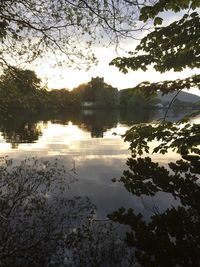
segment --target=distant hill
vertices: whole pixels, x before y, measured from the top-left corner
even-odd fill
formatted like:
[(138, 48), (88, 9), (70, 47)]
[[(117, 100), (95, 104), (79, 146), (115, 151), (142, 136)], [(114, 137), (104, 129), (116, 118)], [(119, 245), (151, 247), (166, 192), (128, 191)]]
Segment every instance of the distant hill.
[[(200, 97), (196, 95), (189, 93), (185, 92), (181, 92), (177, 95), (176, 99), (180, 100), (178, 101), (187, 102), (194, 103), (200, 101)], [(177, 92), (170, 93), (166, 95), (163, 95), (163, 97), (161, 92), (158, 92), (157, 95), (158, 95), (157, 97), (162, 103), (166, 103), (171, 101), (176, 94)]]

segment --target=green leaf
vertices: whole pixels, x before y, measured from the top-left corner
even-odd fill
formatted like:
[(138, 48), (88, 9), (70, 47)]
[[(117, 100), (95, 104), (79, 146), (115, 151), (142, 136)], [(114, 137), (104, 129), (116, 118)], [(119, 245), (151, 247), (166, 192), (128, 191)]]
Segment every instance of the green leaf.
[(164, 20), (160, 17), (156, 17), (154, 20), (154, 26), (159, 25), (161, 25), (163, 21)]

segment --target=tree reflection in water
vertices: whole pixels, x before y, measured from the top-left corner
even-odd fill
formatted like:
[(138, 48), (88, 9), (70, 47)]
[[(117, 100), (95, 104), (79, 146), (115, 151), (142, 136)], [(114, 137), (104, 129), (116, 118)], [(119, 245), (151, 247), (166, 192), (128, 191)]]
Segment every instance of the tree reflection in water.
[(12, 148), (18, 148), (19, 144), (24, 143), (24, 144), (29, 143), (33, 143), (37, 141), (42, 134), (42, 129), (40, 124), (39, 124), (37, 119), (31, 118), (26, 118), (27, 114), (25, 114), (18, 116), (18, 112), (14, 115), (9, 118), (4, 119), (6, 120), (0, 120), (0, 130), (2, 133), (3, 138), (5, 139), (7, 143), (10, 143)]
[(0, 254), (0, 266), (6, 267), (51, 266), (125, 266), (127, 258), (127, 253), (126, 248), (121, 240), (119, 235), (111, 222), (95, 220), (95, 216), (96, 208), (91, 202), (88, 197), (69, 197), (69, 187), (72, 183), (77, 181), (75, 174), (67, 172), (61, 164), (59, 160), (49, 161), (41, 160), (33, 158), (25, 160), (17, 164), (6, 158), (0, 166)]
[(153, 198), (161, 192), (164, 192), (174, 197), (174, 204), (161, 212), (156, 204), (152, 209), (150, 219), (146, 219), (144, 214), (138, 213), (132, 208), (127, 210), (123, 207), (107, 216), (112, 220), (130, 227), (126, 234), (126, 242), (128, 246), (133, 247), (133, 256), (138, 263), (142, 266), (200, 266), (200, 190), (199, 177), (200, 171), (199, 156), (188, 156), (173, 163), (169, 163), (167, 167), (161, 166), (148, 157), (142, 158), (129, 158), (127, 162), (128, 170), (124, 171), (123, 175), (120, 180), (128, 191), (139, 197), (150, 196)]
[(83, 110), (75, 111), (71, 112), (66, 110), (66, 113), (40, 112), (36, 113), (26, 112), (26, 113), (19, 111), (13, 111), (12, 115), (5, 117), (4, 119), (0, 118), (0, 131), (3, 137), (6, 142), (11, 144), (12, 148), (18, 148), (19, 144), (35, 143), (43, 135), (43, 131), (46, 126), (47, 128), (48, 122), (54, 124), (68, 125), (71, 121), (73, 125), (77, 125), (82, 130), (90, 133), (92, 138), (103, 138), (105, 132), (117, 126), (118, 123), (122, 123), (126, 125), (132, 125), (133, 123), (137, 123), (145, 121), (149, 121), (153, 116), (155, 111), (151, 111), (147, 112), (143, 110), (144, 111), (138, 112), (130, 112), (123, 110), (116, 110), (114, 109), (109, 111), (105, 110)]

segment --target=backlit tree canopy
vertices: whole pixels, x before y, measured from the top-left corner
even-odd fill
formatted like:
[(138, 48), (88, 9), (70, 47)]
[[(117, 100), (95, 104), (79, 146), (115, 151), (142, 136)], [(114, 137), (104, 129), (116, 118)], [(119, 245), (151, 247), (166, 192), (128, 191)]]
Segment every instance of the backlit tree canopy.
[[(200, 141), (200, 127), (197, 121), (190, 117), (175, 123), (165, 121), (166, 115), (162, 122), (133, 126), (125, 135), (125, 141), (129, 142), (132, 155), (127, 161), (128, 169), (124, 171), (119, 181), (123, 183), (126, 189), (135, 196), (140, 197), (143, 202), (144, 207), (150, 214), (148, 218), (143, 214), (136, 211), (133, 203), (131, 208), (126, 209), (122, 207), (107, 216), (114, 221), (127, 226), (126, 241), (129, 247), (133, 247), (133, 257), (140, 266), (199, 266), (200, 262), (199, 229), (199, 207)], [(150, 65), (159, 72), (164, 72), (169, 70), (180, 71), (186, 68), (194, 69), (200, 66), (199, 32), (200, 20), (198, 10), (200, 1), (159, 0), (154, 5), (143, 7), (139, 18), (145, 22), (149, 19), (153, 20), (156, 29), (141, 40), (135, 51), (128, 57), (114, 59), (111, 64), (116, 66), (126, 74), (129, 69), (136, 70), (141, 69), (145, 71)], [(177, 95), (182, 89), (199, 88), (200, 74), (187, 78), (154, 83), (144, 82), (134, 88), (144, 90), (147, 95), (159, 90), (164, 94), (173, 91), (177, 91)], [(164, 11), (180, 12), (182, 18), (170, 24), (158, 14)], [(162, 210), (160, 203), (168, 201), (173, 198), (173, 203)], [(164, 158), (164, 154), (168, 153), (168, 159)], [(176, 151), (177, 155), (169, 154)], [(154, 153), (160, 154), (157, 158)], [(147, 204), (143, 201), (147, 198)], [(156, 202), (156, 196), (159, 201)]]
[[(200, 2), (195, 0), (191, 1), (163, 1), (159, 0), (155, 5), (150, 6), (146, 6), (141, 9), (140, 19), (145, 22), (149, 19), (153, 19), (154, 25), (156, 26), (154, 30), (143, 38), (140, 43), (136, 48), (134, 52), (130, 52), (129, 57), (116, 58), (110, 63), (119, 68), (122, 72), (127, 73), (129, 69), (134, 70), (142, 69), (145, 72), (150, 65), (157, 71), (164, 72), (171, 70), (180, 71), (186, 68), (194, 69), (200, 67), (200, 36), (199, 32), (200, 24), (200, 19), (198, 11), (198, 7), (200, 7)], [(185, 86), (188, 89), (195, 86), (199, 87), (199, 74), (194, 77), (190, 77), (191, 81), (188, 79), (173, 83), (175, 86), (170, 89), (174, 90), (178, 90), (184, 88), (184, 83), (191, 82), (190, 86)], [(158, 14), (164, 11), (170, 11), (177, 12), (182, 11), (177, 17), (181, 16), (181, 18), (169, 24), (163, 17)], [(157, 90), (159, 89), (166, 92), (163, 88), (164, 86), (166, 90), (166, 84), (159, 83), (159, 87), (154, 88)], [(151, 85), (153, 89), (155, 84)], [(186, 12), (183, 14), (183, 9)]]
[(14, 88), (23, 92), (24, 93), (30, 92), (40, 88), (40, 85), (41, 81), (37, 76), (35, 72), (30, 70), (25, 70), (14, 68), (12, 68), (12, 71), (7, 69), (5, 70), (3, 75), (0, 76), (0, 88), (2, 88), (5, 90), (10, 88)]
[[(171, 70), (177, 71), (181, 71), (187, 67), (191, 69), (197, 68), (197, 72), (200, 65), (200, 40), (199, 36), (200, 20), (198, 9), (200, 5), (200, 1), (164, 1), (160, 0), (155, 4), (150, 6), (146, 6), (141, 9), (140, 19), (145, 22), (149, 19), (153, 19), (154, 25), (163, 24), (163, 25), (155, 27), (154, 31), (145, 36), (137, 47), (135, 51), (130, 53), (130, 57), (116, 58), (110, 63), (116, 66), (125, 73), (130, 69), (135, 70), (141, 69), (146, 71), (149, 66), (153, 66), (156, 71), (163, 72)], [(140, 155), (144, 152), (149, 153), (148, 143), (154, 140), (161, 141), (160, 145), (154, 148), (153, 152), (166, 153), (169, 148), (173, 149), (179, 153), (184, 157), (192, 152), (195, 155), (199, 164), (199, 126), (197, 123), (191, 124), (175, 125), (165, 122), (164, 124), (158, 125), (142, 125), (139, 127), (133, 127), (126, 135), (126, 141), (129, 141), (134, 156)], [(164, 94), (173, 91), (177, 91), (177, 95), (182, 90), (196, 87), (200, 89), (200, 74), (183, 79), (164, 81), (156, 83), (144, 82), (138, 85), (135, 89), (145, 90), (145, 93), (150, 94), (159, 90)], [(180, 19), (170, 23), (165, 19), (157, 16), (163, 11), (168, 11), (179, 12)]]
[[(73, 1), (59, 0), (40, 0), (22, 0), (20, 1), (9, 0), (0, 2), (0, 64), (13, 64), (14, 60), (20, 62), (26, 61), (31, 61), (37, 57), (45, 53), (48, 58), (54, 54), (56, 54), (59, 63), (68, 62), (68, 64), (79, 63), (84, 59), (88, 62), (95, 59), (91, 50), (91, 46), (100, 42), (105, 38), (106, 44), (113, 43), (117, 44), (120, 38), (131, 36), (134, 29), (138, 9), (141, 7), (138, 1), (132, 1), (120, 0), (116, 1), (108, 0), (77, 0)], [(58, 54), (62, 52), (63, 60), (61, 61)]]
[[(120, 179), (127, 191), (140, 198), (143, 202), (145, 212), (137, 213), (133, 201), (132, 207), (126, 210), (123, 206), (109, 215), (109, 218), (116, 222), (127, 226), (126, 239), (128, 246), (133, 247), (133, 257), (139, 265), (130, 265), (133, 266), (143, 266), (147, 267), (158, 266), (185, 266), (199, 266), (200, 260), (200, 242), (199, 228), (200, 218), (200, 205), (199, 200), (200, 192), (200, 188), (198, 180), (199, 167), (185, 162), (181, 160), (171, 163), (166, 166), (161, 166), (148, 157), (135, 159), (132, 157), (127, 160), (128, 169), (123, 172), (123, 176)], [(162, 196), (165, 200), (166, 208), (162, 209)], [(170, 199), (174, 200), (170, 206)], [(149, 218), (144, 215), (148, 212)]]

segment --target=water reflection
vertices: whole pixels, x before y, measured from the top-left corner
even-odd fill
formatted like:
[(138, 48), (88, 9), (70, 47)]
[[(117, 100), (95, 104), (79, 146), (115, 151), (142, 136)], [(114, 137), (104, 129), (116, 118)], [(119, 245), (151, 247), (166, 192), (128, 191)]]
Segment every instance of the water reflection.
[[(74, 111), (72, 112), (66, 111), (66, 113), (39, 113), (35, 114), (26, 112), (24, 113), (17, 111), (8, 117), (2, 118), (0, 120), (0, 131), (3, 138), (7, 143), (10, 143), (12, 148), (18, 148), (19, 144), (26, 144), (33, 143), (37, 142), (42, 135), (49, 124), (65, 125), (67, 126), (71, 124), (78, 127), (82, 132), (90, 134), (90, 138), (103, 138), (107, 132), (111, 129), (116, 128), (119, 124), (128, 127), (134, 124), (153, 121), (163, 117), (165, 111), (161, 110), (141, 110), (137, 111), (133, 110), (90, 110)], [(173, 112), (168, 114), (170, 120), (176, 120), (185, 115), (182, 110), (182, 114), (177, 114)], [(186, 114), (189, 111), (185, 111)]]
[(146, 122), (152, 119), (153, 113), (156, 111), (148, 112), (144, 111), (139, 113), (140, 116), (134, 112), (127, 111), (111, 110), (107, 111), (99, 110), (83, 110), (85, 111), (69, 113), (71, 112), (66, 112), (66, 114), (48, 114), (44, 113), (35, 115), (26, 113), (26, 114), (18, 112), (5, 119), (0, 121), (0, 131), (2, 135), (6, 142), (11, 144), (12, 148), (18, 148), (19, 143), (32, 143), (36, 142), (43, 133), (48, 121), (54, 124), (68, 125), (70, 121), (74, 125), (85, 132), (89, 132), (92, 138), (102, 138), (107, 131), (112, 128), (116, 127), (118, 123), (122, 123), (126, 125), (130, 125), (133, 123)]
[[(123, 183), (126, 189), (134, 195), (144, 199), (148, 197), (148, 202), (144, 203), (144, 212), (138, 213), (133, 204), (129, 209), (122, 207), (110, 214), (108, 217), (114, 221), (130, 227), (126, 234), (126, 242), (128, 246), (133, 248), (132, 253), (135, 260), (142, 266), (200, 266), (200, 237), (199, 233), (200, 219), (200, 186), (199, 181), (200, 167), (196, 165), (197, 161), (185, 160), (180, 160), (173, 163), (169, 163), (167, 167), (161, 166), (148, 157), (135, 159), (131, 157), (127, 162), (128, 169), (124, 171), (123, 175), (119, 181)], [(168, 203), (166, 208), (162, 207), (163, 194), (173, 198), (173, 202)], [(144, 216), (147, 209), (150, 216)]]
[(36, 120), (28, 119), (30, 120), (24, 119), (20, 116), (21, 117), (13, 117), (0, 123), (0, 130), (4, 139), (5, 139), (7, 143), (10, 143), (12, 148), (18, 148), (19, 143), (33, 143), (38, 140), (42, 133), (42, 131), (41, 127)]
[[(125, 131), (129, 124), (151, 120), (163, 114), (149, 114), (145, 111), (141, 117), (134, 113), (113, 111), (107, 112), (88, 111), (83, 113), (71, 114), (42, 114), (34, 118), (25, 113), (20, 117), (14, 117), (0, 123), (2, 135), (9, 143), (15, 144), (24, 143), (15, 150), (11, 149), (15, 162), (13, 163), (6, 158), (0, 168), (0, 266), (6, 267), (37, 266), (139, 266), (199, 266), (200, 238), (199, 234), (200, 218), (200, 193), (198, 180), (199, 168), (199, 161), (193, 158), (187, 158), (163, 167), (149, 158), (137, 159), (130, 158), (127, 162), (128, 167), (119, 183), (113, 183), (122, 172), (125, 167), (125, 161), (130, 155), (127, 149), (128, 145), (124, 143), (120, 136), (113, 136), (112, 131)], [(21, 161), (22, 158), (32, 155), (37, 150), (38, 159)], [(0, 154), (8, 154), (8, 147), (2, 152), (2, 141)], [(124, 229), (127, 233), (126, 243), (123, 234)], [(108, 213), (112, 222), (105, 220)], [(126, 226), (126, 229), (119, 227), (119, 223)], [(42, 160), (38, 158), (45, 156), (48, 160)], [(36, 142), (28, 146), (29, 142)], [(70, 173), (75, 170), (77, 174)], [(59, 155), (59, 160), (54, 159)], [(103, 135), (104, 138), (96, 138)]]
[(31, 158), (15, 164), (7, 159), (0, 167), (0, 238), (1, 242), (0, 247), (0, 266), (5, 267), (26, 267), (30, 266), (37, 267), (42, 266), (46, 267), (53, 266), (71, 266), (75, 267), (84, 266), (124, 266), (128, 260), (126, 247), (121, 238), (120, 234), (111, 222), (96, 220), (96, 208), (89, 198), (81, 196), (69, 197), (69, 191), (73, 184), (77, 182), (77, 178), (75, 174), (66, 170), (59, 160), (49, 161)]
[[(142, 158), (134, 159), (130, 157), (127, 162), (128, 167), (124, 172), (119, 183), (115, 182), (112, 186), (106, 181), (108, 173), (109, 159), (104, 162), (104, 168), (98, 169), (102, 176), (100, 180), (97, 176), (96, 167), (93, 160), (93, 168), (85, 169), (86, 174), (92, 175), (88, 181), (84, 180), (80, 181), (78, 176), (74, 171), (81, 173), (80, 180), (83, 173), (78, 163), (71, 168), (64, 166), (65, 158), (43, 160), (34, 158), (17, 162), (13, 162), (7, 158), (0, 164), (0, 238), (1, 242), (0, 251), (0, 265), (4, 267), (36, 266), (71, 266), (75, 267), (82, 266), (114, 266), (118, 267), (131, 266), (200, 266), (200, 237), (199, 233), (200, 217), (200, 187), (198, 178), (199, 166), (188, 161), (179, 161), (172, 163), (166, 168), (148, 158)], [(108, 217), (113, 221), (108, 221), (96, 209), (105, 210), (109, 205), (111, 210)], [(94, 198), (87, 196), (90, 191), (97, 199), (102, 196), (97, 206), (93, 204)], [(127, 191), (133, 195), (132, 199), (126, 197), (120, 184), (123, 184)], [(143, 206), (138, 209), (137, 198), (142, 202)], [(120, 160), (115, 161), (114, 165), (117, 170)], [(124, 202), (124, 206), (113, 212), (119, 206)], [(126, 231), (126, 238), (124, 243), (124, 231)], [(127, 227), (123, 229), (118, 223)], [(86, 163), (82, 161), (82, 167)], [(84, 186), (88, 191), (84, 192)], [(117, 176), (117, 172), (112, 174)]]

